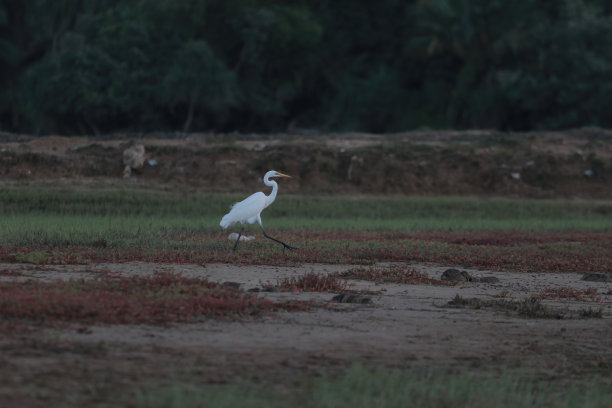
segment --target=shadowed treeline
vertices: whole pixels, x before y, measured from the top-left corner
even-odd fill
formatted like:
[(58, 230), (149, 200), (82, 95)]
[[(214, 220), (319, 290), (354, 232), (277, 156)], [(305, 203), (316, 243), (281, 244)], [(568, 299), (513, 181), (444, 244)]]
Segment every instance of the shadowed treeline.
[(355, 2), (346, 0), (139, 0), (127, 1), (105, 0), (4, 0), (0, 5), (0, 130), (41, 134), (49, 133), (82, 134), (122, 131), (275, 131), (300, 128), (340, 131), (390, 132), (421, 127), (448, 128), (495, 128), (507, 130), (551, 129), (584, 126), (612, 127), (608, 101), (612, 85), (612, 3), (606, 0), (523, 0), (519, 2), (484, 0), (389, 0)]

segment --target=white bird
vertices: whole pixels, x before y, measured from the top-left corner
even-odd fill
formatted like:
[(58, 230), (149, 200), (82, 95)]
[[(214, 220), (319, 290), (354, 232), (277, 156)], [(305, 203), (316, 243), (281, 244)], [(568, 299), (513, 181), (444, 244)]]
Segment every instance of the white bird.
[[(225, 229), (234, 224), (238, 223), (243, 224), (247, 223), (251, 224), (258, 222), (262, 230), (265, 237), (281, 244), (286, 248), (291, 249), (298, 249), (268, 235), (263, 226), (260, 215), (263, 210), (274, 202), (278, 191), (278, 186), (276, 182), (269, 179), (275, 177), (284, 177), (288, 178), (292, 177), (273, 170), (272, 170), (265, 174), (263, 179), (265, 186), (272, 186), (272, 192), (267, 196), (262, 192), (255, 193), (243, 200), (232, 205), (230, 212), (221, 218), (220, 226)], [(243, 226), (234, 245), (233, 250), (235, 250), (242, 234), (244, 228)]]

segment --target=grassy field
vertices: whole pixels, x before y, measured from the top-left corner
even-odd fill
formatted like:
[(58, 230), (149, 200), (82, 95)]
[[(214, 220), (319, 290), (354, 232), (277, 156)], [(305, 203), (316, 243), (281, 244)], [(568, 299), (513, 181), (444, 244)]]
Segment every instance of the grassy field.
[[(275, 228), (338, 229), (450, 230), (522, 230), (555, 231), (573, 230), (612, 231), (612, 201), (536, 200), (468, 197), (352, 196), (307, 196), (281, 195), (273, 205), (264, 212), (263, 218), (267, 227)], [(164, 228), (189, 226), (193, 229), (217, 229), (219, 220), (232, 203), (245, 197), (233, 194), (186, 194), (132, 190), (100, 191), (72, 191), (11, 188), (0, 192), (0, 213), (8, 226), (45, 227), (55, 230), (59, 227), (78, 233), (80, 226), (83, 231), (128, 231), (138, 227), (145, 231)]]
[[(599, 201), (549, 200), (528, 200), (493, 198), (458, 197), (362, 196), (282, 196), (261, 215), (267, 228), (274, 229), (316, 230), (377, 229), (412, 232), (437, 230), (446, 231), (607, 231), (612, 231), (612, 202)], [(44, 236), (63, 242), (86, 242), (103, 234), (109, 237), (147, 236), (151, 239), (173, 229), (179, 229), (187, 232), (218, 231), (219, 220), (232, 203), (244, 197), (231, 194), (207, 194), (191, 195), (131, 190), (103, 191), (72, 191), (10, 188), (0, 191), (0, 214), (4, 227), (0, 237), (0, 242), (8, 244), (28, 241), (28, 237)]]
[[(135, 260), (178, 263), (233, 262), (285, 264), (309, 262), (348, 263), (369, 263), (380, 261), (454, 262), (473, 266), (522, 270), (551, 270), (555, 269), (605, 271), (611, 267), (607, 254), (612, 248), (612, 203), (591, 201), (489, 199), (470, 197), (418, 197), (282, 196), (261, 216), (269, 233), (299, 247), (300, 251), (283, 251), (271, 241), (263, 239), (257, 226), (249, 226), (245, 233), (255, 235), (257, 240), (239, 245), (240, 251), (233, 253), (225, 231), (217, 224), (231, 203), (241, 198), (235, 195), (215, 194), (190, 195), (161, 192), (125, 190), (109, 191), (66, 191), (49, 189), (9, 188), (0, 193), (0, 215), (3, 227), (0, 231), (0, 259), (38, 263), (80, 263)], [(516, 256), (506, 256), (510, 251)]]
[(183, 383), (178, 383), (159, 388), (138, 390), (137, 397), (139, 407), (166, 407), (170, 408), (209, 407), (330, 407), (377, 407), (386, 408), (408, 406), (417, 408), (468, 407), (476, 408), (529, 407), (553, 407), (566, 408), (583, 407), (602, 408), (608, 406), (611, 395), (608, 383), (599, 377), (593, 382), (582, 381), (576, 383), (538, 379), (519, 371), (510, 371), (486, 376), (462, 372), (440, 372), (433, 370), (426, 372), (374, 369), (355, 364), (347, 373), (336, 377), (302, 378), (297, 392), (272, 392), (272, 387), (254, 384), (242, 384), (238, 386), (213, 386), (205, 388)]

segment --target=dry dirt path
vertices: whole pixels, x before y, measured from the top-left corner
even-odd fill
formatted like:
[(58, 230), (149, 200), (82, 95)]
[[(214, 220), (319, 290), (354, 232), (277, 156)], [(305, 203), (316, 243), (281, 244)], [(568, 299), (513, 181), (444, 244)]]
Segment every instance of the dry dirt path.
[[(570, 377), (598, 373), (608, 377), (612, 372), (612, 283), (584, 282), (578, 274), (556, 273), (534, 274), (467, 270), (473, 276), (496, 276), (499, 283), (468, 282), (454, 286), (406, 285), (352, 281), (354, 289), (372, 290), (372, 304), (339, 304), (336, 311), (319, 307), (307, 312), (283, 312), (275, 315), (238, 321), (207, 319), (197, 323), (164, 325), (127, 325), (76, 327), (70, 329), (38, 331), (0, 338), (0, 407), (46, 407), (73, 401), (78, 406), (108, 406), (109, 396), (134, 392), (144, 386), (184, 381), (195, 384), (234, 383), (242, 378), (290, 387), (306, 375), (335, 372), (356, 362), (393, 367), (418, 369), (436, 367), (464, 370), (501, 370), (517, 367), (542, 376)], [(309, 272), (330, 273), (350, 269), (351, 265), (304, 265), (299, 267), (211, 265), (164, 265), (144, 263), (40, 266), (22, 264), (2, 264), (0, 268), (19, 273), (2, 279), (51, 279), (89, 278), (106, 271), (129, 275), (145, 275), (160, 271), (179, 272), (187, 276), (205, 277), (212, 281), (243, 283), (246, 289), (287, 277), (298, 276)], [(509, 298), (520, 299), (544, 289), (568, 287), (576, 289), (597, 288), (601, 303), (547, 300), (546, 304), (559, 309), (576, 309), (589, 306), (603, 307), (603, 318), (579, 319), (533, 319), (488, 309), (457, 309), (442, 307), (457, 295), (491, 300), (502, 293)], [(334, 295), (330, 293), (275, 293), (259, 293), (273, 300), (296, 299), (329, 302)], [(412, 265), (436, 279), (448, 266)]]

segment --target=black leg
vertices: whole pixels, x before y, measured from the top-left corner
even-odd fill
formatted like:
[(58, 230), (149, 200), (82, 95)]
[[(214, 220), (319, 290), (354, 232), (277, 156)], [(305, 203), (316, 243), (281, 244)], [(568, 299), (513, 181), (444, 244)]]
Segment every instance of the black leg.
[(244, 230), (244, 228), (243, 226), (238, 234), (238, 237), (234, 245), (232, 250), (235, 251), (239, 242), (240, 239)]
[(268, 235), (263, 227), (262, 226), (262, 230), (265, 237), (272, 240), (277, 242), (283, 245), (284, 247), (284, 248), (296, 250), (298, 248), (290, 246), (279, 240)]

